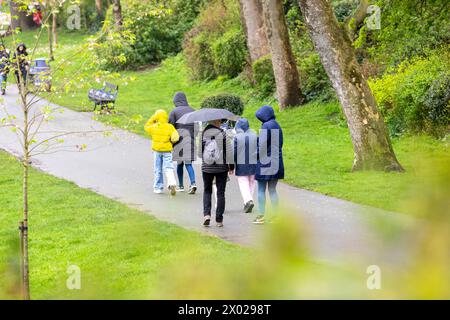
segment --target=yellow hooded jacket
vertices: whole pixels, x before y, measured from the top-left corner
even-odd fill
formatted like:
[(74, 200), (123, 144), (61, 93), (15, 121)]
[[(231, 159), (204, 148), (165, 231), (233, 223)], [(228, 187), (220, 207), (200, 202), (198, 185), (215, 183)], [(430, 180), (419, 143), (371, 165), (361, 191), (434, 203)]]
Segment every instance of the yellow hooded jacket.
[(171, 152), (173, 149), (173, 144), (179, 141), (179, 135), (177, 131), (173, 125), (168, 123), (168, 115), (166, 111), (162, 110), (157, 110), (155, 114), (149, 119), (144, 128), (151, 138), (153, 142), (152, 147), (153, 150), (159, 152)]

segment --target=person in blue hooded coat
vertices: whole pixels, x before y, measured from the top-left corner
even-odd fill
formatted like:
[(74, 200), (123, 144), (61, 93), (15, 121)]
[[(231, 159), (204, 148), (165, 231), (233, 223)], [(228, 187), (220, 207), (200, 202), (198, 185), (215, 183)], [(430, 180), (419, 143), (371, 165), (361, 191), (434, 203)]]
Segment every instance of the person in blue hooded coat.
[(256, 187), (256, 181), (255, 179), (257, 159), (257, 136), (255, 132), (249, 128), (249, 123), (247, 119), (241, 118), (236, 124), (235, 128), (236, 132), (234, 139), (234, 141), (235, 174), (237, 178), (240, 190), (244, 203), (244, 213), (251, 213), (254, 207), (253, 195)]
[(274, 109), (270, 106), (262, 106), (256, 113), (256, 117), (262, 124), (257, 146), (258, 160), (256, 172), (256, 179), (258, 183), (258, 195), (259, 215), (254, 222), (256, 224), (264, 224), (264, 217), (266, 210), (266, 191), (268, 190), (271, 200), (272, 206), (276, 207), (278, 204), (278, 194), (276, 189), (278, 181), (285, 177), (282, 147), (283, 149), (283, 132), (280, 126), (276, 120)]

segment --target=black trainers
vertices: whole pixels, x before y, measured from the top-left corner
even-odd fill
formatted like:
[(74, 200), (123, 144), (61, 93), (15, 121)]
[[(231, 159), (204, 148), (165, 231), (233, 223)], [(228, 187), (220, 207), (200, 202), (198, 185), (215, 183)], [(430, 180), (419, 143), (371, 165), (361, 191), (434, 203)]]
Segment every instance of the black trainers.
[(251, 213), (254, 207), (255, 206), (253, 201), (250, 201), (246, 203), (244, 207), (244, 212), (247, 213)]
[(195, 194), (197, 190), (197, 186), (194, 184), (190, 186), (188, 192), (189, 195), (193, 195)]
[(211, 216), (205, 216), (204, 219), (203, 226), (208, 227), (210, 226), (211, 218)]

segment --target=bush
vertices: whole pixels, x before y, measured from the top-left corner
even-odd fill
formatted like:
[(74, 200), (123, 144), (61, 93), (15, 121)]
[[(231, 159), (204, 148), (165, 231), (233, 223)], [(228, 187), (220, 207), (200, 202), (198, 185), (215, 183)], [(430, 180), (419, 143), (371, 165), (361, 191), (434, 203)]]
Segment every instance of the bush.
[(276, 85), (271, 58), (270, 54), (266, 56), (262, 57), (253, 63), (252, 70), (253, 68), (253, 77), (257, 87), (261, 96), (266, 97), (273, 94), (276, 88)]
[(210, 108), (225, 109), (239, 116), (243, 114), (244, 110), (244, 105), (242, 99), (238, 96), (231, 94), (219, 94), (221, 95), (212, 96), (205, 99), (201, 104), (201, 108)]
[(417, 58), (405, 61), (393, 72), (386, 73), (381, 79), (370, 81), (370, 84), (381, 110), (385, 117), (392, 134), (397, 135), (405, 131), (418, 132), (427, 132), (433, 134), (441, 131), (442, 127), (448, 126), (448, 101), (445, 100), (448, 95), (448, 86), (445, 87), (450, 76), (450, 54), (444, 50), (434, 51), (428, 58)]
[(186, 5), (185, 0), (173, 0), (164, 2), (160, 1), (145, 2), (134, 0), (125, 1), (122, 12), (123, 16), (123, 26), (120, 31), (115, 31), (111, 10), (108, 11), (103, 28), (105, 34), (102, 38), (101, 43), (96, 52), (102, 68), (110, 70), (134, 69), (144, 65), (158, 63), (167, 57), (181, 52), (183, 35), (186, 31), (190, 29), (196, 16), (195, 10), (199, 10), (204, 0), (188, 0)]
[(245, 64), (247, 53), (244, 34), (242, 29), (238, 2), (231, 0), (214, 0), (209, 2), (208, 6), (201, 12), (193, 29), (186, 34), (183, 46), (185, 58), (192, 74), (192, 78), (196, 80), (210, 80), (222, 75), (222, 76), (235, 77), (243, 70)]
[(444, 74), (443, 76), (433, 82), (424, 98), (425, 109), (428, 121), (432, 124), (428, 130), (436, 136), (443, 136), (447, 132), (449, 123), (450, 111), (450, 74)]
[(212, 46), (212, 50), (216, 73), (219, 75), (226, 76), (233, 78), (239, 75), (245, 66), (248, 53), (246, 45), (246, 40), (243, 32), (241, 28), (237, 28), (229, 31), (215, 41)]
[(330, 100), (334, 98), (335, 94), (325, 70), (319, 58), (318, 54), (314, 53), (300, 60), (299, 66), (299, 70), (301, 79), (301, 88), (303, 93), (307, 98), (309, 100), (319, 99), (324, 100)]

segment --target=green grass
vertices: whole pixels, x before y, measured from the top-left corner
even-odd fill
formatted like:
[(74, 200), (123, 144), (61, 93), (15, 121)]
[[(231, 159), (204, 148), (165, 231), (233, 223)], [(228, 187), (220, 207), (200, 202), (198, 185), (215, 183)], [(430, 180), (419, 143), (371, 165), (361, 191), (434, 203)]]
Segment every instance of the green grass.
[[(217, 264), (225, 266), (232, 262), (243, 261), (251, 255), (251, 251), (215, 238), (188, 231), (171, 224), (162, 222), (152, 217), (86, 190), (81, 189), (73, 184), (42, 173), (36, 170), (31, 170), (30, 201), (30, 245), (31, 291), (33, 299), (62, 298), (135, 298), (158, 297), (156, 289), (161, 271), (186, 257), (201, 263), (210, 264), (212, 269)], [(17, 224), (20, 218), (21, 206), (21, 165), (14, 159), (0, 151), (0, 298), (14, 297), (14, 287), (17, 274)], [(67, 269), (69, 265), (78, 265), (82, 270), (82, 291), (70, 291), (66, 289)]]
[[(286, 166), (286, 181), (292, 185), (356, 202), (390, 210), (396, 210), (409, 192), (411, 185), (420, 183), (418, 171), (436, 161), (449, 161), (448, 142), (425, 136), (406, 136), (394, 139), (393, 143), (397, 156), (407, 172), (402, 174), (374, 172), (351, 173), (353, 154), (349, 133), (337, 103), (324, 103), (314, 102), (302, 107), (277, 113), (277, 118), (285, 132), (285, 144), (284, 151)], [(112, 81), (121, 85), (117, 106), (118, 114), (98, 116), (99, 120), (124, 128), (145, 136), (142, 123), (157, 109), (162, 108), (168, 111), (172, 110), (172, 96), (177, 91), (185, 91), (192, 105), (197, 108), (204, 98), (211, 95), (227, 92), (240, 95), (246, 102), (245, 116), (249, 119), (253, 128), (257, 129), (260, 125), (254, 116), (254, 112), (264, 104), (271, 104), (277, 109), (275, 99), (263, 100), (254, 95), (254, 90), (245, 83), (237, 79), (231, 80), (217, 80), (209, 82), (194, 82), (189, 80), (189, 73), (181, 55), (167, 60), (159, 67), (150, 70), (125, 72), (121, 75), (126, 78), (122, 84), (119, 78)], [(100, 86), (94, 76), (86, 74), (84, 81), (77, 89), (68, 94), (58, 94), (52, 101), (76, 110), (83, 111), (91, 110), (92, 106), (87, 98), (87, 92), (90, 87)], [(55, 83), (61, 83), (64, 78), (76, 73), (87, 59), (83, 56), (73, 60), (71, 65), (67, 65), (61, 74), (55, 74)], [(61, 46), (56, 52), (56, 59), (70, 55), (82, 41), (84, 37), (77, 35), (70, 46)], [(73, 35), (61, 33), (60, 38), (62, 44)], [(144, 118), (139, 124), (130, 120), (140, 115)]]

